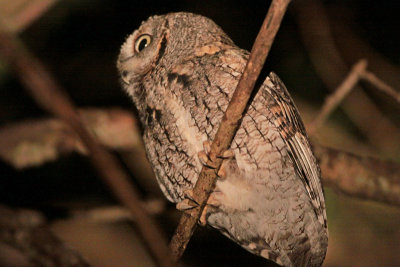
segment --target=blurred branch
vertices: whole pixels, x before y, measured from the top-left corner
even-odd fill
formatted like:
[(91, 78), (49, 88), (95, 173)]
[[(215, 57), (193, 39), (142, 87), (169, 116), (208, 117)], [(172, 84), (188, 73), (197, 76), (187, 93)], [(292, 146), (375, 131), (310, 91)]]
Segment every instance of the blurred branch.
[(356, 156), (354, 154), (320, 146), (314, 146), (314, 152), (319, 161), (322, 173), (323, 181), (324, 185), (328, 186), (336, 190), (349, 196), (361, 198), (381, 202), (400, 207), (400, 165), (397, 163), (384, 161), (369, 157)]
[(212, 143), (207, 165), (214, 168), (203, 167), (195, 186), (193, 190), (193, 198), (199, 204), (199, 208), (194, 210), (191, 215), (183, 214), (170, 243), (170, 247), (174, 259), (178, 260), (183, 254), (206, 204), (208, 198), (214, 187), (217, 177), (217, 173), (222, 163), (222, 159), (220, 155), (229, 148), (246, 107), (252, 91), (269, 52), (290, 0), (273, 0), (253, 46), (249, 59), (235, 91), (224, 115), (220, 125)]
[[(292, 12), (297, 21), (302, 39), (317, 73), (328, 89), (333, 90), (343, 81), (349, 70), (337, 48), (330, 29), (329, 21), (322, 2), (317, 0), (303, 0), (305, 1), (294, 2)], [(391, 121), (387, 119), (377, 107), (365, 93), (361, 91), (359, 86), (355, 86), (354, 90), (343, 103), (343, 109), (356, 126), (365, 134), (371, 144), (386, 152), (397, 153), (397, 147), (392, 144), (397, 144), (400, 139), (400, 133), (399, 129), (395, 127)], [(388, 131), (392, 134), (387, 135)]]
[(375, 87), (394, 99), (396, 102), (400, 104), (400, 93), (380, 79), (373, 73), (365, 70), (366, 71), (360, 72), (360, 77), (364, 80), (370, 83), (375, 86)]
[[(122, 221), (126, 221), (126, 220), (135, 222), (136, 220), (132, 215), (132, 213), (127, 209), (121, 206), (105, 206), (103, 207), (98, 207), (90, 209), (86, 209), (72, 210), (70, 219), (85, 219), (91, 221), (91, 222), (110, 223)], [(165, 212), (166, 206), (166, 202), (165, 198), (160, 198), (156, 199), (150, 199), (142, 203), (143, 206), (149, 214), (158, 215)]]
[(327, 118), (340, 104), (349, 94), (358, 82), (362, 79), (367, 81), (399, 103), (400, 103), (400, 94), (395, 90), (366, 69), (367, 67), (367, 60), (362, 59), (354, 65), (348, 75), (335, 91), (325, 99), (325, 102), (320, 112), (313, 122), (309, 124), (308, 132), (311, 135), (324, 123)]
[[(83, 154), (87, 154), (87, 149), (73, 130), (68, 125), (57, 119), (43, 119), (39, 120), (32, 120), (6, 125), (0, 128), (0, 157), (18, 169), (41, 165), (49, 161), (55, 160), (64, 154), (71, 152), (77, 152)], [(102, 110), (90, 108), (92, 109), (80, 109), (78, 112), (81, 119), (86, 128), (99, 139), (104, 146), (123, 151), (131, 151), (141, 145), (141, 137), (134, 118), (127, 112), (117, 109)], [(119, 139), (114, 137), (119, 135)]]
[[(321, 165), (323, 181), (326, 185), (331, 187), (350, 196), (359, 197), (386, 203), (400, 207), (400, 166), (399, 164), (368, 157), (357, 156), (353, 154), (338, 150), (321, 146), (314, 143), (314, 151)], [(143, 145), (135, 141), (140, 132), (129, 134), (119, 131), (120, 124), (113, 121), (127, 122), (128, 126), (124, 126), (125, 131), (139, 131), (131, 121), (135, 121), (130, 112), (119, 110), (115, 114), (113, 110), (94, 111), (93, 116), (99, 116), (103, 118), (104, 114), (113, 113), (112, 120), (95, 119), (92, 121), (99, 121), (100, 125), (96, 125), (95, 127), (106, 129), (114, 127), (112, 139), (118, 139), (120, 143), (126, 144), (130, 151), (137, 149), (136, 145)], [(16, 126), (34, 136), (41, 134), (50, 134), (40, 130), (37, 134), (36, 130), (35, 123), (29, 122), (24, 126), (20, 125)], [(99, 135), (99, 141), (104, 144), (107, 143), (110, 149), (125, 150), (125, 148), (118, 145), (118, 143), (113, 143), (108, 140), (111, 136), (107, 134)], [(75, 134), (67, 138), (76, 138), (76, 140), (69, 140), (65, 145), (73, 144), (75, 146), (81, 147), (83, 145), (76, 145), (81, 142)], [(0, 143), (0, 151), (7, 150), (2, 146), (9, 143), (7, 139)], [(24, 143), (24, 140), (16, 140), (9, 142), (16, 145)], [(44, 121), (56, 123), (62, 125), (63, 123), (59, 121), (49, 119)], [(6, 138), (0, 129), (0, 140), (3, 141), (3, 137)], [(26, 153), (25, 156), (29, 158), (33, 153)], [(53, 142), (47, 146), (52, 144), (58, 147), (59, 143)], [(7, 146), (12, 152), (15, 148)], [(55, 131), (53, 133), (57, 135), (61, 132)], [(48, 139), (59, 139), (49, 136)], [(62, 128), (69, 129), (65, 124)], [(86, 112), (81, 110), (80, 115)], [(41, 153), (39, 148), (36, 153)], [(88, 112), (93, 112), (90, 108)], [(1, 151), (0, 156), (3, 157)]]
[(13, 32), (20, 32), (30, 25), (34, 21), (38, 18), (52, 6), (56, 1), (54, 0), (0, 0), (0, 16), (2, 19), (2, 23), (5, 23), (9, 29)]
[(307, 129), (309, 134), (311, 135), (324, 123), (327, 118), (340, 104), (348, 95), (354, 87), (358, 82), (360, 78), (360, 73), (364, 71), (367, 67), (367, 63), (365, 60), (361, 60), (353, 66), (352, 69), (344, 80), (333, 93), (326, 98), (322, 108), (320, 112), (316, 118), (309, 125)]
[(172, 266), (168, 249), (166, 245), (165, 238), (159, 228), (153, 220), (140, 205), (139, 194), (130, 182), (128, 176), (122, 169), (118, 161), (107, 151), (95, 141), (87, 130), (83, 125), (76, 111), (76, 109), (68, 97), (39, 60), (29, 53), (17, 39), (0, 24), (0, 56), (7, 61), (19, 77), (22, 83), (41, 107), (65, 121), (77, 133), (87, 149), (88, 149), (93, 166), (97, 169), (104, 182), (108, 184), (117, 198), (130, 210), (137, 220), (137, 224), (140, 231), (145, 240), (147, 245), (157, 262), (161, 266)]
[(396, 88), (400, 88), (400, 67), (392, 63), (374, 48), (365, 40), (360, 37), (352, 28), (351, 26), (354, 22), (352, 15), (348, 15), (348, 10), (330, 8), (326, 10), (329, 12), (329, 18), (334, 37), (337, 41), (335, 43), (343, 56), (343, 58), (347, 63), (352, 64), (361, 58), (365, 58), (368, 62), (368, 69), (373, 73), (389, 84)]
[(0, 266), (89, 266), (81, 256), (76, 252), (70, 249), (66, 246), (57, 238), (51, 232), (46, 224), (44, 217), (38, 212), (30, 210), (13, 210), (4, 206), (0, 205)]

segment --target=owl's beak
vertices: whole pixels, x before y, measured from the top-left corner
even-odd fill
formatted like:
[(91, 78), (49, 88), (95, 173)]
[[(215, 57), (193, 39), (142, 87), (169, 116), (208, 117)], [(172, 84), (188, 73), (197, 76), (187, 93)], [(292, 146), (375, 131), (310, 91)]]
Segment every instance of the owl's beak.
[(129, 57), (125, 58), (119, 58), (117, 62), (117, 67), (120, 73), (121, 80), (122, 80), (124, 84), (128, 85), (130, 84), (130, 80), (129, 73), (127, 70), (126, 64), (125, 63), (132, 57)]
[(121, 79), (123, 82), (124, 83), (127, 85), (131, 84), (130, 83), (130, 79), (129, 76), (128, 71), (121, 70)]

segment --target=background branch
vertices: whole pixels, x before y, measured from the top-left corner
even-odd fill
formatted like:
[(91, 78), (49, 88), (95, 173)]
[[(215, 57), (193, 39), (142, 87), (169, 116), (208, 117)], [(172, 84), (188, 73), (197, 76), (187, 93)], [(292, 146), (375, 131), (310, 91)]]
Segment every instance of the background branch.
[(21, 32), (31, 24), (50, 8), (56, 1), (54, 0), (16, 0), (10, 1), (0, 0), (0, 18), (7, 26), (12, 32)]
[(308, 131), (309, 135), (313, 135), (316, 130), (324, 123), (329, 116), (344, 100), (350, 93), (361, 79), (367, 81), (371, 84), (377, 89), (383, 92), (394, 99), (396, 102), (400, 103), (400, 94), (395, 90), (380, 79), (375, 75), (367, 70), (367, 61), (361, 58), (352, 68), (347, 76), (340, 85), (336, 88), (334, 92), (327, 97), (317, 117), (309, 124)]
[(38, 212), (31, 210), (14, 210), (0, 204), (0, 265), (5, 266), (90, 266), (80, 255), (63, 244), (49, 229), (43, 215)]
[[(324, 184), (350, 196), (381, 202), (400, 207), (400, 177), (400, 164), (392, 162), (385, 161), (370, 157), (365, 157), (331, 148), (324, 147), (314, 142), (314, 151), (321, 167)], [(0, 141), (17, 132), (29, 133), (29, 138), (36, 137), (27, 141), (27, 135), (14, 134), (16, 138), (12, 139), (8, 142), (0, 142), (0, 157), (16, 167), (23, 168), (31, 167), (30, 163), (39, 158), (38, 164), (44, 164), (61, 156), (68, 151), (85, 152), (77, 148), (84, 147), (77, 135), (67, 135), (72, 132), (63, 122), (53, 119), (48, 119), (36, 122), (32, 121), (17, 124), (0, 129)], [(79, 112), (85, 122), (85, 117), (93, 117), (88, 122), (88, 127), (90, 131), (98, 132), (94, 128), (102, 129), (113, 134), (104, 133), (99, 135), (99, 142), (108, 147), (123, 153), (130, 153), (143, 145), (137, 141), (139, 133), (131, 113), (121, 110), (100, 110), (86, 109)], [(21, 145), (33, 147), (26, 147), (27, 151), (36, 150), (36, 155), (32, 153), (15, 153)], [(43, 131), (42, 128), (49, 129), (49, 127), (41, 124), (58, 124), (62, 131), (55, 130)], [(56, 150), (63, 146), (62, 152), (58, 153), (53, 157), (48, 157), (48, 150)], [(14, 158), (11, 162), (5, 153), (16, 154), (25, 159)], [(153, 186), (157, 186), (155, 179), (150, 179)], [(64, 144), (54, 140), (68, 140)], [(44, 139), (50, 139), (48, 143), (42, 144)], [(141, 178), (144, 174), (139, 174), (138, 178), (142, 184)], [(112, 116), (112, 120), (103, 118)], [(28, 165), (20, 164), (27, 161)], [(129, 131), (133, 134), (125, 134)], [(118, 143), (112, 142), (117, 139)], [(121, 143), (126, 145), (120, 147)], [(95, 120), (95, 116), (100, 117)]]
[[(296, 2), (293, 5), (292, 13), (295, 17), (298, 25), (300, 34), (315, 70), (328, 89), (332, 91), (341, 83), (348, 72), (349, 68), (338, 50), (331, 32), (329, 20), (322, 2), (317, 0), (305, 0)], [(357, 127), (367, 138), (371, 144), (386, 152), (396, 154), (398, 150), (398, 140), (400, 140), (400, 130), (387, 118), (386, 118), (375, 104), (360, 88), (360, 86), (356, 86), (351, 94), (343, 103), (343, 110)], [(374, 118), (374, 123), (371, 123), (371, 118)], [(386, 135), (389, 131), (392, 135)]]
[(127, 176), (116, 159), (93, 139), (81, 122), (74, 106), (62, 89), (53, 78), (37, 58), (30, 54), (12, 34), (6, 30), (4, 26), (0, 25), (0, 55), (7, 61), (18, 76), (22, 83), (41, 107), (65, 121), (77, 133), (89, 152), (92, 163), (103, 179), (110, 187), (118, 199), (130, 210), (137, 220), (137, 225), (151, 252), (159, 266), (172, 266), (172, 262), (166, 244), (165, 238), (161, 231), (153, 220), (140, 205), (139, 194), (130, 182)]
[(232, 141), (241, 118), (263, 65), (272, 45), (273, 41), (278, 30), (290, 0), (273, 0), (253, 46), (248, 62), (222, 120), (212, 144), (209, 156), (211, 160), (206, 164), (214, 168), (203, 167), (193, 191), (193, 196), (197, 203), (200, 203), (199, 209), (195, 210), (192, 215), (183, 214), (174, 235), (171, 240), (170, 247), (174, 259), (177, 260), (181, 257), (191, 237), (209, 196), (214, 187), (217, 176), (217, 172), (221, 165), (222, 160), (219, 156), (230, 147)]
[(399, 92), (394, 89), (390, 86), (380, 79), (373, 73), (365, 70), (366, 71), (361, 72), (360, 75), (362, 79), (372, 84), (376, 88), (380, 90), (389, 96), (393, 98), (396, 102), (400, 104), (400, 96)]
[(348, 75), (332, 94), (326, 97), (325, 101), (317, 117), (310, 124), (308, 128), (307, 128), (309, 135), (313, 135), (313, 134), (325, 121), (329, 116), (340, 104), (349, 94), (358, 82), (360, 78), (360, 73), (364, 72), (367, 66), (367, 62), (365, 60), (361, 60), (355, 64), (352, 68)]
[(314, 147), (314, 152), (319, 161), (322, 173), (323, 184), (349, 196), (361, 198), (381, 202), (400, 207), (400, 165), (397, 163), (379, 160), (374, 158), (358, 156), (354, 154), (336, 150), (318, 145)]
[[(37, 166), (56, 160), (63, 155), (71, 152), (75, 152), (86, 155), (88, 154), (87, 148), (81, 141), (76, 133), (68, 125), (59, 119), (50, 118), (48, 119), (28, 120), (10, 124), (0, 127), (0, 156), (2, 159), (18, 169)], [(102, 145), (122, 152), (135, 150), (142, 145), (140, 133), (135, 120), (132, 115), (125, 111), (120, 109), (110, 109), (104, 110), (91, 108), (77, 110), (81, 121), (90, 132), (95, 135)]]

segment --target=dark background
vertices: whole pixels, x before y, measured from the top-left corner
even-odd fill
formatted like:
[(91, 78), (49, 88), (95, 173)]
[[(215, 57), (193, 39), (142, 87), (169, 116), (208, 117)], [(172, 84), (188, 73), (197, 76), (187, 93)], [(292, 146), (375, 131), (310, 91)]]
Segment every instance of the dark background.
[[(43, 61), (79, 107), (119, 107), (133, 111), (130, 100), (120, 88), (115, 64), (120, 46), (128, 35), (139, 26), (141, 22), (151, 15), (179, 11), (187, 11), (201, 14), (211, 18), (241, 47), (250, 50), (253, 42), (268, 8), (267, 1), (117, 1), (105, 0), (101, 1), (76, 0), (72, 1), (59, 1), (19, 35), (28, 48)], [(28, 207), (43, 210), (50, 220), (58, 220), (68, 215), (67, 209), (72, 205), (102, 205), (114, 203), (112, 196), (96, 175), (86, 158), (75, 153), (46, 165), (17, 172), (5, 163), (0, 163), (0, 202), (17, 207)], [(338, 196), (328, 190), (327, 194), (331, 239), (326, 266), (360, 265), (369, 266), (387, 266), (399, 264), (400, 234), (395, 218), (400, 218), (400, 211), (377, 204)], [(347, 41), (336, 28), (342, 24), (395, 67), (400, 63), (400, 40), (399, 5), (397, 1), (338, 1), (322, 1), (331, 22), (336, 44), (340, 46)], [(268, 58), (264, 72), (274, 70), (281, 78), (294, 96), (302, 113), (320, 107), (328, 91), (312, 64), (299, 32), (295, 17), (296, 9), (291, 7), (283, 22)], [(184, 259), (189, 266), (262, 266), (264, 261), (248, 253), (211, 229), (199, 229), (192, 240)], [(4, 126), (12, 122), (49, 116), (37, 106), (5, 64), (0, 62), (0, 125)], [(395, 125), (400, 126), (399, 107), (367, 86), (365, 89)], [(342, 125), (350, 138), (366, 144), (365, 138), (340, 109), (334, 115), (334, 120)], [(176, 216), (163, 215), (158, 219), (168, 234), (172, 234)], [(343, 52), (347, 64), (350, 66), (358, 59), (347, 57)], [(147, 194), (146, 189), (141, 187), (143, 195)], [(172, 204), (167, 210), (173, 214)], [(120, 267), (124, 264), (114, 259)], [(302, 0), (295, 3), (302, 5)]]

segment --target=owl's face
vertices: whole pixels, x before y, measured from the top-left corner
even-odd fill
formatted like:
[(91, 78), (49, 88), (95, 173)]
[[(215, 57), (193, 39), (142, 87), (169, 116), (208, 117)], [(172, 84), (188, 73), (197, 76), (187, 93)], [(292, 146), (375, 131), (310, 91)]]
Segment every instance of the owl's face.
[[(123, 45), (117, 62), (117, 66), (119, 70), (123, 86), (136, 103), (135, 98), (139, 98), (143, 93), (143, 79), (147, 76), (148, 81), (151, 75), (161, 69), (166, 72), (183, 61), (196, 55), (196, 50), (208, 44), (219, 42), (230, 45), (234, 44), (231, 40), (214, 22), (207, 18), (196, 14), (183, 13), (172, 13), (161, 16), (154, 16), (143, 22), (140, 27), (129, 36)], [(150, 79), (154, 80), (154, 76)]]
[[(165, 16), (155, 16), (148, 19), (146, 22), (142, 23), (141, 27), (133, 32), (127, 39), (123, 45), (117, 62), (117, 66), (120, 72), (121, 78), (125, 88), (132, 84), (154, 68), (154, 67), (162, 57), (165, 52), (167, 41), (168, 30), (165, 26), (167, 21)], [(127, 92), (131, 94), (134, 92)]]

